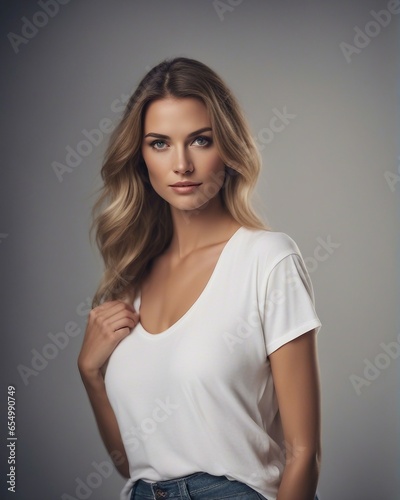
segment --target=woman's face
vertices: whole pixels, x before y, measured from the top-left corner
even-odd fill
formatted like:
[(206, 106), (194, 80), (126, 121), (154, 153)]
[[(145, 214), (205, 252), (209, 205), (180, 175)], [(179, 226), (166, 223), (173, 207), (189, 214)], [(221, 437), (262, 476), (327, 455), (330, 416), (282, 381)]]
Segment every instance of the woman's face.
[[(181, 210), (192, 210), (200, 208), (216, 196), (224, 182), (225, 166), (213, 141), (213, 134), (210, 121), (206, 107), (201, 100), (194, 98), (164, 98), (152, 102), (147, 109), (144, 120), (144, 129), (142, 145), (142, 155), (147, 166), (151, 184), (155, 191), (174, 208)], [(181, 188), (171, 186), (179, 182), (190, 182), (193, 186)]]

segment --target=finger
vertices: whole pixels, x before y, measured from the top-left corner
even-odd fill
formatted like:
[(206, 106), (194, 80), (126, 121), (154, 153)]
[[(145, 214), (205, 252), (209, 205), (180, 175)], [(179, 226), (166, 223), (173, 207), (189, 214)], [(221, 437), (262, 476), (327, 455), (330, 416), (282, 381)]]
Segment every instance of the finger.
[(116, 332), (116, 331), (121, 329), (122, 328), (129, 328), (131, 331), (136, 325), (137, 324), (133, 318), (123, 318), (119, 321), (116, 321), (109, 327), (111, 331)]
[(118, 343), (125, 338), (131, 333), (133, 329), (128, 327), (122, 327), (114, 332), (114, 337), (117, 343)]
[(130, 305), (120, 301), (115, 301), (114, 305), (103, 311), (104, 317), (105, 319), (113, 321), (113, 320), (117, 316), (124, 312), (125, 312), (127, 316), (131, 316), (136, 312), (134, 308)]
[(138, 313), (129, 313), (123, 316), (119, 315), (114, 315), (111, 319), (107, 319), (107, 323), (110, 328), (115, 331), (121, 328), (126, 327), (133, 329), (137, 324), (139, 320), (139, 316)]
[(95, 308), (97, 310), (100, 312), (105, 313), (105, 312), (114, 314), (116, 310), (117, 311), (118, 311), (126, 309), (130, 310), (134, 310), (132, 305), (128, 303), (118, 300), (114, 300), (112, 301), (108, 301), (104, 302)]

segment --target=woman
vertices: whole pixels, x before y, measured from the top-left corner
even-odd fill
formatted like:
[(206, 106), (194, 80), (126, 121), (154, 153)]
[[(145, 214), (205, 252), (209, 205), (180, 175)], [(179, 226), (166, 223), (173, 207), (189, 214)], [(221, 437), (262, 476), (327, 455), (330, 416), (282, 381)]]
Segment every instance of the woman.
[(226, 498), (282, 500), (314, 500), (320, 468), (320, 398), (316, 338), (321, 325), (315, 311), (312, 285), (298, 246), (286, 233), (272, 231), (255, 215), (249, 200), (260, 170), (259, 155), (237, 101), (222, 80), (210, 68), (195, 60), (181, 57), (159, 63), (143, 79), (127, 104), (124, 116), (112, 134), (102, 169), (103, 190), (93, 209), (96, 240), (105, 263), (105, 273), (93, 300), (78, 365), (104, 443), (120, 473), (128, 479), (120, 499), (181, 498), (199, 500)]

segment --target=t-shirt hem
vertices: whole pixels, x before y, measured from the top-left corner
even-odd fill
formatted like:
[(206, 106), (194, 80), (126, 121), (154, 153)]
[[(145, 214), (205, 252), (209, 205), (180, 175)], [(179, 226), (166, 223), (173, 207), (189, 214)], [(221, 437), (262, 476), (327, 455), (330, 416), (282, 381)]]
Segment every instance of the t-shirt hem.
[(316, 332), (318, 335), (320, 328), (322, 325), (321, 321), (315, 319), (312, 320), (307, 322), (299, 326), (292, 330), (282, 337), (275, 341), (267, 345), (267, 355), (269, 355), (288, 342), (306, 333), (312, 329), (316, 328), (317, 330)]

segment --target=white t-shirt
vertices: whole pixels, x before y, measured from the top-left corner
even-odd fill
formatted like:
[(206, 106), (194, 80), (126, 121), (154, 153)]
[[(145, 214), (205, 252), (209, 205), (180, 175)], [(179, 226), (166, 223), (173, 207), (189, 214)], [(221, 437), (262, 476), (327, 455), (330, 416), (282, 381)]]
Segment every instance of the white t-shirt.
[[(130, 477), (121, 492), (120, 500), (128, 500), (133, 484), (139, 479), (152, 482), (171, 479), (203, 471), (243, 482), (270, 500), (275, 500), (285, 464), (285, 444), (268, 355), (286, 343), (312, 329), (320, 330), (321, 324), (315, 310), (313, 287), (300, 250), (292, 238), (283, 232), (251, 229), (241, 226), (225, 244), (209, 281), (198, 299), (180, 319), (168, 329), (158, 334), (148, 333), (140, 323), (118, 345), (110, 357), (105, 377), (106, 390), (117, 419), (130, 465)], [(132, 303), (140, 314), (140, 293)]]

